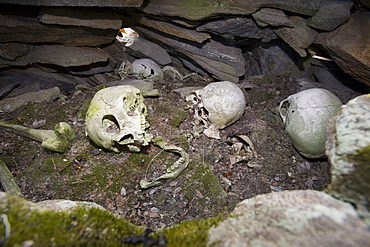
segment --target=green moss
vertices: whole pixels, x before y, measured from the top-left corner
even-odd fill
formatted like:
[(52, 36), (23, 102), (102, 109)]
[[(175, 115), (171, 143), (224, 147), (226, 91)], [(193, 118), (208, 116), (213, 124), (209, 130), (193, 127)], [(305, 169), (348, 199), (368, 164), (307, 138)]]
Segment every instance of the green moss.
[(365, 167), (366, 165), (369, 166), (370, 164), (370, 145), (368, 146), (363, 148), (357, 151), (356, 154), (351, 157), (351, 159), (356, 161), (360, 164), (363, 164)]
[(184, 188), (188, 188), (184, 192), (186, 197), (191, 201), (195, 196), (194, 190), (200, 190), (204, 197), (199, 199), (199, 204), (203, 205), (209, 201), (213, 202), (212, 207), (217, 209), (215, 211), (221, 212), (226, 202), (225, 197), (226, 199), (226, 193), (222, 187), (218, 179), (209, 168), (209, 165), (203, 162), (200, 162), (200, 157), (193, 157), (194, 161), (189, 165), (189, 169), (192, 169), (191, 174), (192, 172), (193, 176), (189, 183), (184, 185)]
[[(136, 226), (124, 219), (119, 218), (108, 211), (95, 208), (77, 207), (72, 210), (59, 211), (45, 210), (37, 210), (33, 204), (21, 199), (9, 196), (6, 201), (6, 203), (0, 204), (0, 214), (6, 214), (11, 228), (11, 233), (10, 238), (5, 241), (5, 246), (21, 246), (23, 242), (32, 240), (34, 247), (41, 246), (121, 246), (121, 239), (141, 235), (144, 231), (144, 227)], [(149, 235), (157, 239), (166, 238), (168, 247), (174, 246), (178, 247), (185, 246), (205, 246), (207, 242), (208, 237), (207, 233), (210, 228), (215, 226), (220, 222), (225, 219), (224, 215), (220, 214), (206, 219), (187, 221), (158, 231)], [(4, 224), (0, 224), (0, 232), (4, 232)], [(126, 243), (125, 246), (133, 246)]]
[(177, 127), (180, 126), (181, 123), (187, 118), (187, 114), (184, 110), (180, 109), (174, 109), (171, 114), (172, 114), (173, 117), (171, 123), (170, 121), (170, 125), (173, 127)]
[(199, 220), (185, 221), (177, 225), (164, 229), (162, 233), (166, 236), (167, 240), (167, 246), (170, 247), (174, 246), (174, 247), (197, 246), (206, 246), (208, 238), (207, 232), (211, 227), (215, 226), (225, 218), (222, 214), (217, 216)]
[(86, 100), (82, 105), (79, 110), (78, 115), (79, 118), (84, 119), (86, 118), (86, 115), (91, 102), (91, 98), (90, 100)]
[[(5, 246), (21, 246), (24, 241), (32, 240), (34, 246), (121, 246), (121, 238), (143, 233), (143, 227), (138, 227), (123, 219), (120, 219), (108, 211), (95, 208), (88, 208), (78, 207), (70, 211), (50, 211), (52, 210), (41, 211), (33, 209), (33, 205), (22, 200), (10, 196), (7, 201), (6, 205), (0, 205), (0, 214), (6, 214), (11, 228), (11, 233), (10, 238), (6, 241)], [(0, 223), (0, 232), (4, 233), (4, 225)]]

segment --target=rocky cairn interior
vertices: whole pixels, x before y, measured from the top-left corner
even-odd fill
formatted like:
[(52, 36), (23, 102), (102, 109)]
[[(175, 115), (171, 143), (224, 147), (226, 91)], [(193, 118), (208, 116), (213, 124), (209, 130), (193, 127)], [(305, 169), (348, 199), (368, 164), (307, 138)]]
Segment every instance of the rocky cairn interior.
[[(364, 98), (348, 102), (370, 92), (370, 2), (366, 0), (346, 0), (194, 1), (149, 0), (105, 1), (0, 0), (0, 122), (6, 121), (37, 129), (51, 129), (59, 122), (68, 122), (72, 127), (77, 141), (65, 152), (45, 150), (36, 142), (17, 136), (13, 131), (0, 130), (0, 154), (21, 189), (20, 194), (29, 200), (35, 202), (51, 199), (65, 199), (94, 202), (137, 225), (144, 225), (154, 228), (163, 228), (187, 221), (205, 219), (221, 214), (227, 215), (235, 209), (235, 214), (249, 212), (252, 202), (258, 204), (259, 197), (250, 203), (237, 204), (244, 200), (262, 194), (268, 194), (260, 200), (267, 203), (275, 200), (286, 208), (286, 200), (293, 200), (295, 205), (301, 202), (295, 197), (312, 198), (317, 204), (322, 200), (331, 205), (327, 194), (306, 194), (305, 189), (323, 191), (356, 207), (358, 215), (351, 222), (361, 230), (349, 245), (359, 246), (369, 240), (369, 233), (356, 219), (360, 218), (370, 227), (369, 198), (369, 158), (369, 131), (368, 100)], [(175, 156), (162, 154), (151, 144), (135, 155), (127, 150), (118, 154), (100, 149), (85, 135), (85, 118), (88, 106), (95, 93), (102, 88), (130, 83), (139, 80), (149, 81), (149, 85), (139, 87), (147, 105), (151, 133), (179, 146), (189, 153), (190, 165), (178, 178), (149, 189), (139, 188), (139, 182), (157, 157), (167, 166), (174, 162)], [(361, 131), (366, 129), (356, 141), (366, 148), (352, 152), (357, 155), (366, 150), (357, 163), (359, 173), (343, 182), (344, 168), (333, 147), (340, 144), (335, 133), (341, 128), (332, 121), (328, 126), (327, 157), (317, 159), (304, 157), (292, 146), (284, 131), (284, 125), (276, 109), (281, 101), (293, 94), (310, 88), (323, 88), (331, 92), (358, 115), (367, 116)], [(186, 94), (218, 81), (228, 81), (238, 86), (246, 97), (246, 110), (240, 120), (221, 130), (217, 140), (196, 131), (192, 110), (187, 109)], [(243, 236), (232, 238), (227, 231), (229, 227), (226, 221), (208, 233), (210, 244), (220, 243), (219, 247), (242, 243)], [(98, 184), (91, 184), (82, 176), (94, 174), (98, 166), (105, 168), (97, 173), (108, 180)], [(149, 74), (139, 74), (131, 71), (136, 60)], [(165, 168), (159, 166), (152, 171), (152, 179), (163, 174)], [(328, 246), (334, 243), (328, 237), (317, 245)], [(301, 245), (287, 235), (281, 234), (288, 242)], [(152, 67), (138, 59), (150, 59), (155, 63)], [(276, 196), (295, 189), (294, 196)], [(46, 163), (50, 165), (52, 172), (45, 177)], [(348, 230), (337, 226), (332, 228), (341, 233)], [(352, 188), (353, 181), (358, 181), (358, 187)], [(133, 172), (129, 179), (123, 174)], [(345, 211), (347, 206), (337, 204)], [(244, 149), (234, 149), (240, 144)], [(134, 168), (122, 167), (131, 164)]]

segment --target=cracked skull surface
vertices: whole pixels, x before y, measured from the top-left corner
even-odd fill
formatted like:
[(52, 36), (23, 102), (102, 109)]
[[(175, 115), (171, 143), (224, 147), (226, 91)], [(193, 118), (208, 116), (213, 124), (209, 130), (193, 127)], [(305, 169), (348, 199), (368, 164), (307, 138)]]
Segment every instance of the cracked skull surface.
[(147, 109), (144, 103), (144, 99), (138, 88), (127, 85), (104, 88), (96, 93), (91, 102), (86, 115), (86, 133), (95, 144), (106, 149), (116, 152), (121, 152), (126, 146), (130, 151), (139, 152), (142, 146), (148, 145), (152, 136), (144, 131), (150, 126), (146, 120)]
[(329, 91), (321, 88), (312, 88), (300, 92), (290, 96), (279, 104), (279, 113), (285, 125), (285, 131), (293, 145), (300, 154), (308, 158), (325, 158), (326, 126), (329, 120), (337, 114), (342, 104), (342, 102), (333, 94)]
[(194, 106), (195, 118), (202, 121), (206, 128), (203, 133), (209, 137), (215, 138), (219, 139), (219, 129), (222, 129), (232, 124), (241, 118), (245, 110), (246, 104), (245, 97), (241, 89), (233, 83), (228, 81), (217, 82), (211, 83), (202, 89), (194, 91), (187, 96), (186, 100)]

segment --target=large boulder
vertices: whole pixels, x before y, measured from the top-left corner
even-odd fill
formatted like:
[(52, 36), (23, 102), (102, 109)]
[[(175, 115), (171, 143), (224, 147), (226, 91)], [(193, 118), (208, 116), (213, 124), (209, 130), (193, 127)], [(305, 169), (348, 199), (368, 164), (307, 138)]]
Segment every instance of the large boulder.
[(355, 98), (349, 101), (346, 105), (342, 106), (337, 116), (328, 123), (327, 132), (328, 137), (326, 145), (326, 153), (332, 166), (331, 171), (331, 182), (327, 189), (329, 193), (336, 197), (354, 204), (360, 214), (366, 221), (370, 227), (370, 94), (366, 94)]
[(340, 246), (367, 246), (370, 241), (370, 233), (358, 216), (354, 208), (349, 204), (340, 201), (322, 192), (316, 191), (308, 190), (306, 191), (292, 191), (278, 192), (261, 195), (245, 200), (238, 204), (230, 216), (216, 227), (209, 230), (209, 234), (208, 246), (295, 246), (306, 247), (319, 246), (323, 247)]
[(353, 77), (357, 80), (369, 85), (370, 85), (370, 45), (369, 47), (370, 39), (370, 12), (356, 12), (349, 18), (348, 22), (331, 32), (318, 34), (315, 43), (319, 44), (343, 70), (345, 72)]

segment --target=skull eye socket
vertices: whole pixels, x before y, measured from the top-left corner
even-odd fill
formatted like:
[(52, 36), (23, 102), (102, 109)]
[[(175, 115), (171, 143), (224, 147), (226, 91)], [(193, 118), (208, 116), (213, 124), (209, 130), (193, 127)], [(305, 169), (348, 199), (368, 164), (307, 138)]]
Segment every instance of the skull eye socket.
[(120, 131), (120, 127), (118, 122), (116, 118), (112, 115), (107, 115), (105, 116), (104, 116), (102, 121), (103, 129), (108, 133), (119, 133)]

